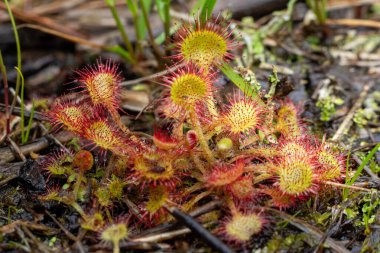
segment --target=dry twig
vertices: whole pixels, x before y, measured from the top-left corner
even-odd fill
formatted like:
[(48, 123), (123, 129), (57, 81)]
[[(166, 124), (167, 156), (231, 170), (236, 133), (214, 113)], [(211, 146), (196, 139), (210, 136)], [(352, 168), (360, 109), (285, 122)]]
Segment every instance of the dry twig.
[[(57, 22), (56, 21), (46, 17), (42, 17), (29, 12), (27, 12), (20, 10), (16, 8), (11, 8), (12, 12), (15, 17), (16, 18), (21, 20), (27, 23), (36, 23), (44, 26), (54, 30), (73, 35), (80, 37), (83, 37), (83, 35), (72, 29)], [(1, 0), (0, 5), (0, 9), (6, 10), (6, 5)]]
[(380, 22), (378, 21), (372, 20), (354, 19), (328, 19), (327, 22), (328, 25), (340, 25), (354, 27), (367, 27), (380, 29)]
[[(20, 153), (24, 155), (27, 155), (32, 152), (37, 152), (42, 150), (48, 147), (50, 142), (48, 137), (42, 137), (28, 144), (20, 146), (19, 149), (20, 149)], [(14, 153), (10, 147), (3, 147), (5, 148), (0, 148), (0, 164), (2, 164), (13, 161), (17, 158)], [(71, 140), (71, 139), (75, 136), (67, 132), (54, 136), (61, 142), (66, 142)]]
[(369, 84), (364, 85), (363, 89), (355, 103), (341, 124), (336, 132), (332, 138), (332, 141), (336, 141), (340, 139), (346, 130), (351, 126), (353, 117), (356, 112), (361, 106), (365, 99), (370, 89), (373, 87), (374, 83), (372, 80)]
[[(270, 208), (265, 208), (270, 212), (274, 213), (283, 219), (286, 220), (294, 226), (306, 233), (311, 235), (319, 240), (321, 240), (324, 235), (323, 234), (319, 229), (312, 226), (299, 219), (278, 210)], [(327, 236), (325, 242), (326, 244), (334, 250), (339, 253), (349, 253), (350, 251), (348, 250), (338, 242), (331, 238)]]
[(122, 86), (129, 86), (137, 84), (154, 79), (168, 74), (186, 65), (186, 63), (183, 63), (176, 65), (166, 70), (156, 73), (152, 75), (139, 78), (133, 80), (125, 81), (120, 84)]

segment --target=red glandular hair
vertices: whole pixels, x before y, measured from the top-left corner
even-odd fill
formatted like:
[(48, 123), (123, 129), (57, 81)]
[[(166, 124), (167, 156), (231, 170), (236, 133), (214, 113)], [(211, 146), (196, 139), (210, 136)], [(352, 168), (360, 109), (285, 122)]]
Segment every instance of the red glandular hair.
[(199, 111), (204, 114), (203, 110), (208, 108), (204, 106), (213, 101), (213, 97), (214, 85), (213, 87), (214, 74), (204, 72), (193, 65), (189, 64), (176, 70), (164, 78), (161, 84), (167, 88), (164, 92), (159, 111), (163, 116), (183, 121), (189, 109)]
[(212, 18), (203, 23), (199, 20), (196, 20), (194, 25), (189, 23), (186, 23), (180, 28), (175, 36), (176, 49), (177, 53), (172, 57), (176, 60), (194, 64), (199, 68), (209, 69), (210, 67), (230, 61), (233, 57), (231, 51), (237, 47), (238, 47), (238, 43), (233, 39), (232, 32), (229, 28), (229, 24), (221, 18)]
[(112, 112), (116, 112), (120, 107), (120, 83), (122, 79), (118, 70), (118, 66), (109, 60), (102, 64), (99, 60), (95, 65), (85, 67), (84, 69), (77, 71), (79, 76), (78, 80), (80, 84), (80, 87), (84, 89), (84, 94), (88, 95), (92, 102), (94, 106), (98, 109), (106, 109)]
[(85, 125), (88, 121), (89, 117), (91, 117), (92, 111), (86, 108), (84, 104), (66, 99), (62, 100), (57, 100), (52, 107), (48, 113), (47, 111), (47, 116), (55, 129), (58, 130), (63, 127), (65, 127), (69, 130), (73, 132), (78, 134), (82, 133), (82, 132), (86, 125)]

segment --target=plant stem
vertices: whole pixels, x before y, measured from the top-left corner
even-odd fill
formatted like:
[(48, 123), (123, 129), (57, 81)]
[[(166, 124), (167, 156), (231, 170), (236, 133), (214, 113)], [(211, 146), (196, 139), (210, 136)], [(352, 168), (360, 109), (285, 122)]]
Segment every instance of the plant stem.
[(226, 200), (225, 200), (227, 205), (229, 208), (231, 213), (234, 215), (238, 213), (238, 210), (235, 204), (230, 196), (226, 196)]
[(186, 202), (183, 206), (183, 210), (186, 211), (188, 211), (192, 209), (196, 203), (197, 203), (204, 198), (210, 195), (212, 193), (209, 191), (203, 191), (195, 196), (191, 199)]
[(120, 116), (117, 111), (113, 110), (115, 109), (110, 108), (109, 111), (111, 115), (112, 118), (118, 126), (125, 134), (129, 136), (129, 138), (141, 148), (143, 149), (145, 146), (143, 142), (141, 140), (131, 133), (131, 132), (122, 122)]
[(206, 171), (202, 163), (197, 155), (192, 151), (191, 152), (191, 156), (193, 160), (195, 165), (202, 174), (202, 175), (205, 174), (205, 170)]
[(76, 182), (74, 186), (74, 192), (73, 190), (74, 195), (74, 199), (77, 200), (78, 196), (78, 192), (83, 178), (83, 174), (84, 174), (82, 170), (79, 170), (78, 176)]
[(132, 64), (136, 64), (136, 60), (134, 50), (132, 45), (121, 21), (116, 8), (115, 1), (110, 0), (106, 0), (106, 4), (107, 4), (110, 10), (115, 21), (119, 31), (121, 35), (125, 45), (130, 55), (131, 61)]
[(5, 107), (6, 125), (6, 136), (8, 136), (10, 132), (10, 122), (9, 103), (9, 93), (7, 76), (6, 69), (3, 60), (1, 50), (0, 51), (0, 67), (3, 79), (4, 89), (4, 97)]
[(204, 153), (206, 158), (208, 161), (209, 162), (213, 164), (215, 161), (213, 154), (208, 145), (208, 143), (205, 137), (198, 118), (194, 109), (190, 109), (189, 114), (190, 120), (194, 129), (198, 136), (197, 136), (201, 147)]
[(150, 24), (148, 17), (148, 14), (144, 4), (142, 0), (139, 0), (143, 16), (147, 29), (148, 33), (149, 41), (153, 49), (153, 52), (159, 65), (162, 65), (163, 63), (162, 59), (163, 55), (162, 53), (155, 42), (154, 38)]
[(129, 129), (121, 122), (121, 120), (120, 116), (117, 111), (116, 112), (113, 108), (109, 108), (109, 112), (110, 112), (112, 118), (118, 126), (125, 134), (130, 135), (131, 133)]
[(27, 142), (29, 138), (30, 132), (32, 125), (34, 115), (35, 111), (35, 103), (33, 99), (32, 103), (32, 107), (29, 119), (28, 124), (24, 138), (25, 138), (24, 142), (22, 143), (26, 143)]
[(137, 56), (139, 52), (142, 52), (141, 41), (141, 39), (139, 31), (139, 23), (138, 19), (139, 19), (137, 3), (136, 1), (128, 0), (126, 0), (126, 3), (132, 15), (133, 23), (135, 31), (136, 41), (136, 54)]
[(113, 253), (120, 253), (120, 250), (119, 241), (114, 241), (113, 246)]
[(171, 19), (170, 12), (170, 0), (166, 3), (165, 8), (165, 17), (164, 28), (166, 40), (170, 37), (170, 17)]
[(166, 42), (170, 35), (170, 18), (171, 20), (170, 11), (170, 4), (171, 0), (156, 0), (156, 5), (159, 16), (164, 25), (164, 30), (165, 40)]
[[(5, 5), (6, 5), (9, 16), (9, 18), (11, 21), (14, 35), (15, 35), (16, 46), (17, 54), (17, 67), (21, 72), (21, 53), (20, 40), (18, 36), (17, 28), (15, 20), (11, 9), (8, 3), (8, 0), (4, 0)], [(16, 89), (15, 96), (13, 99), (10, 113), (11, 115), (14, 107), (15, 107), (17, 99), (17, 94), (19, 93), (20, 89), (20, 76), (21, 75), (17, 74), (16, 85)]]
[[(4, 0), (11, 22), (15, 38), (17, 54), (17, 67), (21, 72), (21, 50), (19, 37), (16, 24), (14, 18), (12, 11), (8, 3), (8, 0)], [(17, 96), (20, 90), (20, 76), (18, 73), (16, 81), (15, 96), (13, 99), (10, 111), (10, 113), (11, 115), (14, 107), (15, 107), (17, 99)]]
[[(25, 112), (24, 93), (24, 89), (25, 85), (24, 78), (21, 71), (18, 67), (15, 67), (16, 70), (21, 79), (21, 87), (20, 96), (21, 102), (20, 106), (21, 110), (20, 120), (21, 132), (21, 138), (22, 144), (25, 144), (26, 140), (25, 139), (25, 115), (24, 117)], [(17, 98), (17, 91), (16, 93), (15, 92)]]

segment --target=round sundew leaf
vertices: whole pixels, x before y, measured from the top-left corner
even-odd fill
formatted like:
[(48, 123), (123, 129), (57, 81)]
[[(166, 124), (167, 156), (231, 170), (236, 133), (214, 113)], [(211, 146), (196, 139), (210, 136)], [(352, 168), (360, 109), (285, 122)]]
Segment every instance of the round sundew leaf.
[(214, 62), (218, 62), (222, 61), (225, 56), (227, 52), (227, 43), (224, 37), (220, 35), (214, 31), (204, 30), (196, 31), (189, 34), (183, 41), (181, 45), (181, 51), (185, 60), (185, 61), (194, 63), (200, 68), (209, 68)]

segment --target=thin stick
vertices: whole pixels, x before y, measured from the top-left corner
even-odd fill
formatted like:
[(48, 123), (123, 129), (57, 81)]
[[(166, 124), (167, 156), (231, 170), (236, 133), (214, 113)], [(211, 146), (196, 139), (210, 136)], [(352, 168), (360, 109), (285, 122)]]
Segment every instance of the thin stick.
[(356, 27), (367, 27), (380, 29), (380, 22), (378, 21), (372, 20), (354, 19), (328, 19), (327, 22), (328, 25), (338, 25)]
[[(11, 8), (11, 10), (15, 17), (20, 20), (26, 23), (34, 23), (42, 25), (50, 28), (51, 29), (78, 36), (82, 36), (84, 35), (74, 30), (67, 25), (64, 25), (59, 23), (52, 19), (38, 15), (29, 11), (23, 11), (17, 8)], [(2, 9), (6, 10), (6, 6), (1, 0), (0, 2), (0, 9)]]
[(341, 188), (345, 188), (355, 190), (369, 192), (371, 192), (371, 189), (364, 188), (356, 186), (343, 184), (329, 181), (325, 181), (321, 183), (324, 183), (322, 184), (336, 186)]
[(222, 201), (218, 200), (214, 200), (200, 207), (189, 213), (190, 216), (193, 217), (197, 217), (204, 214), (209, 212), (217, 207), (219, 207), (222, 203)]
[[(24, 113), (25, 118), (30, 118), (31, 116), (34, 120), (43, 121), (47, 121), (48, 119), (44, 114), (39, 112), (35, 111), (33, 115), (32, 116), (32, 112), (28, 110), (25, 110)], [(19, 107), (14, 107), (14, 109), (12, 113), (12, 115), (19, 116), (21, 116), (21, 108)], [(0, 103), (0, 112), (6, 112), (6, 104), (4, 104)]]
[(66, 235), (70, 240), (75, 241), (77, 240), (77, 238), (58, 221), (49, 211), (45, 210), (45, 212), (53, 221)]
[[(150, 229), (140, 232), (136, 238), (142, 238), (145, 236), (149, 236), (153, 234), (161, 234), (168, 230), (178, 228), (178, 224), (177, 222), (175, 223), (165, 223)], [(194, 218), (195, 218), (204, 214), (212, 211), (217, 207), (221, 205), (222, 201), (218, 200), (215, 200), (197, 208), (193, 211), (188, 214)]]
[(371, 83), (365, 85), (357, 100), (343, 121), (336, 132), (332, 138), (332, 141), (336, 141), (340, 139), (346, 130), (350, 127), (352, 123), (352, 119), (357, 110), (360, 108), (366, 97), (369, 91), (373, 86), (375, 82), (371, 82)]
[(176, 65), (166, 70), (153, 74), (152, 75), (139, 78), (133, 80), (125, 81), (121, 83), (120, 82), (120, 86), (130, 86), (144, 82), (150, 80), (166, 75), (173, 72), (179, 68), (180, 68), (186, 65), (186, 63), (182, 63), (178, 65)]
[[(42, 243), (41, 242), (28, 228), (27, 226), (22, 226), (23, 231), (29, 236), (32, 242), (36, 245), (37, 245), (38, 251), (38, 252), (49, 253), (50, 253), (48, 246)], [(36, 246), (33, 246), (33, 250), (36, 250)]]
[(25, 162), (26, 160), (26, 158), (19, 147), (12, 139), (8, 137), (7, 139), (8, 141), (16, 152), (17, 152), (18, 155), (22, 160), (23, 161)]
[[(23, 155), (26, 155), (32, 152), (37, 152), (42, 150), (48, 147), (50, 143), (49, 138), (43, 137), (39, 139), (38, 139), (33, 142), (19, 147), (20, 151)], [(17, 157), (14, 153), (10, 147), (3, 147), (5, 148), (0, 148), (0, 164), (4, 164), (5, 163), (10, 162), (17, 158)], [(62, 142), (66, 142), (72, 139), (74, 136), (65, 132), (65, 134), (62, 133), (61, 135), (57, 136), (55, 137)]]
[[(123, 249), (123, 252), (130, 252), (134, 249), (139, 250), (146, 250), (149, 252), (162, 252), (163, 250), (170, 251), (169, 249), (171, 248), (168, 244), (158, 243), (135, 242), (129, 241), (122, 241), (124, 242), (120, 242), (120, 248)], [(111, 252), (112, 250), (112, 246), (100, 243), (98, 244), (90, 247), (90, 252), (98, 252), (100, 249), (102, 253), (104, 250), (108, 250), (105, 252)]]
[(66, 148), (61, 142), (61, 141), (56, 138), (51, 134), (49, 134), (49, 132), (45, 127), (43, 124), (39, 123), (38, 124), (38, 125), (42, 130), (44, 134), (45, 137), (54, 141), (54, 143), (55, 143), (63, 149), (66, 153), (70, 153), (69, 149)]
[(174, 237), (185, 234), (191, 233), (191, 230), (187, 228), (183, 228), (178, 230), (172, 231), (165, 233), (161, 233), (157, 235), (143, 237), (141, 238), (132, 239), (131, 241), (134, 242), (143, 242), (147, 243), (163, 241), (168, 239), (172, 239)]
[(45, 210), (45, 213), (52, 219), (54, 223), (59, 226), (60, 229), (64, 232), (67, 237), (73, 241), (75, 241), (79, 248), (81, 252), (84, 252), (83, 247), (80, 240), (63, 226), (49, 211)]
[(106, 50), (108, 46), (106, 46), (89, 41), (82, 38), (65, 33), (61, 32), (62, 31), (55, 30), (45, 27), (39, 25), (29, 24), (18, 25), (19, 28), (30, 28), (36, 30), (62, 38), (69, 41), (86, 46), (96, 49)]

